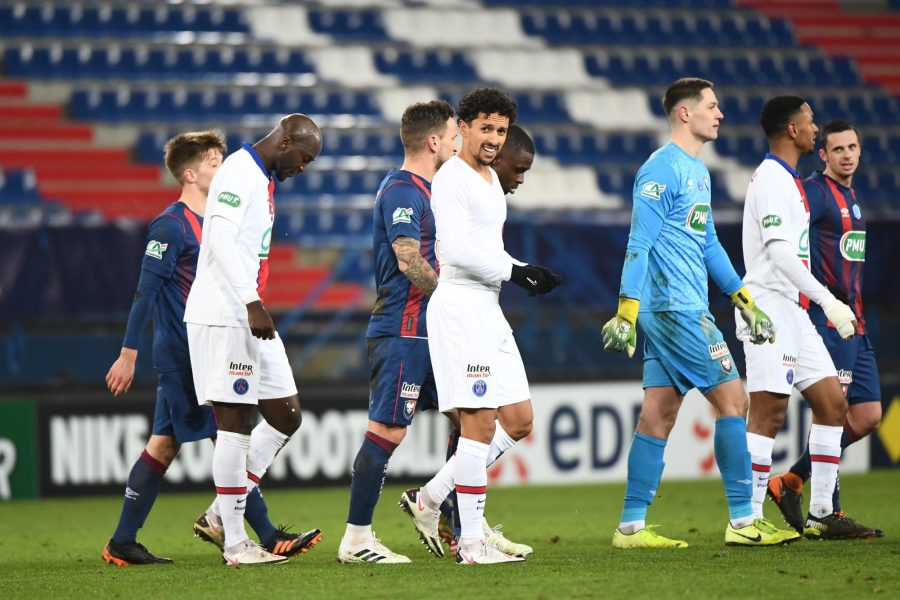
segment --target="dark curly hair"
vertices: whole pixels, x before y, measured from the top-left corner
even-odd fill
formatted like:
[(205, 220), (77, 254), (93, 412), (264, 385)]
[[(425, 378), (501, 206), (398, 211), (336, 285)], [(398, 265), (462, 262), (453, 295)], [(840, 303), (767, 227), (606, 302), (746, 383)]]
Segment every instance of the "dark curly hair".
[(508, 95), (504, 92), (495, 88), (479, 88), (462, 97), (459, 102), (458, 115), (460, 120), (470, 124), (482, 113), (489, 115), (495, 113), (504, 117), (508, 117), (510, 126), (515, 122), (517, 115), (516, 111), (517, 103)]

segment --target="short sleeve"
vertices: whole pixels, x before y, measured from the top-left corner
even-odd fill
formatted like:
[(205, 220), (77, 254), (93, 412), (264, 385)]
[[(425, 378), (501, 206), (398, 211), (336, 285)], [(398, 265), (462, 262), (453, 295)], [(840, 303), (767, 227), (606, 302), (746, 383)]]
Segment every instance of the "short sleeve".
[(149, 271), (164, 278), (170, 278), (174, 270), (185, 243), (185, 225), (173, 215), (165, 214), (154, 220), (149, 227), (147, 243), (142, 263), (142, 270)]
[(421, 236), (420, 222), (425, 205), (420, 191), (412, 184), (401, 181), (395, 181), (383, 191), (381, 201), (381, 215), (386, 229), (389, 242), (393, 242), (397, 238), (402, 236), (420, 240)]
[(258, 193), (259, 170), (255, 163), (251, 165), (258, 170), (252, 174), (243, 169), (240, 162), (230, 162), (226, 161), (217, 173), (213, 181), (210, 195), (207, 201), (205, 218), (220, 216), (232, 222), (240, 227), (242, 223), (249, 204), (253, 199), (254, 192)]
[(793, 241), (790, 221), (790, 202), (800, 202), (799, 191), (787, 171), (779, 172), (777, 177), (770, 169), (759, 174), (758, 188), (754, 200), (756, 207), (755, 215), (764, 246), (773, 240)]

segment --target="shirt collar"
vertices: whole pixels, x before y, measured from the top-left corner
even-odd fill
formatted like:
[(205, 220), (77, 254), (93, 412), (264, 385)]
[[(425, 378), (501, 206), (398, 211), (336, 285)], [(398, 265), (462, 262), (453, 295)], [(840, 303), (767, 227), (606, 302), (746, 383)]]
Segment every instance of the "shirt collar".
[(795, 169), (791, 167), (780, 158), (770, 153), (765, 154), (765, 159), (770, 159), (775, 161), (785, 168), (794, 178), (799, 178), (799, 174)]
[(267, 178), (271, 177), (269, 172), (265, 167), (261, 159), (253, 147), (248, 143), (243, 143), (242, 148), (248, 152)]

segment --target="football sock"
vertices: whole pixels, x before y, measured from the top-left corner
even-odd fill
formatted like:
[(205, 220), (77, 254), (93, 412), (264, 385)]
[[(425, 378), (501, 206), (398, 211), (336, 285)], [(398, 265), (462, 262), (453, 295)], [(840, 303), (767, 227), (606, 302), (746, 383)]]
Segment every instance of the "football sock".
[(454, 488), (455, 474), (456, 464), (458, 460), (459, 451), (445, 463), (445, 464), (426, 485), (421, 488), (421, 493), (423, 504), (433, 509), (439, 509), (440, 505), (448, 496)]
[(714, 438), (714, 450), (717, 464), (721, 474), (729, 510), (729, 517), (734, 527), (742, 527), (750, 524), (753, 520), (750, 454), (747, 447), (746, 423), (743, 417), (733, 416), (716, 419)]
[(811, 467), (811, 485), (810, 512), (813, 516), (821, 518), (830, 515), (833, 511), (832, 498), (837, 480), (841, 451), (841, 437), (843, 433), (843, 427), (812, 424), (808, 444), (810, 453)]
[(486, 463), (490, 446), (464, 437), (460, 439), (455, 460), (454, 478), (460, 515), (461, 527), (460, 543), (467, 544), (476, 542), (484, 538), (484, 533), (482, 523), (486, 501), (487, 481)]
[(487, 466), (489, 467), (506, 451), (510, 449), (516, 444), (516, 440), (510, 437), (501, 425), (498, 419), (495, 423), (495, 432), (490, 445), (487, 458)]
[(621, 528), (632, 529), (631, 534), (639, 529), (633, 529), (636, 521), (639, 525), (645, 520), (648, 507), (652, 502), (663, 472), (666, 441), (635, 432), (628, 457), (626, 492), (620, 522), (620, 529), (624, 533), (629, 533)]
[(772, 454), (775, 439), (749, 432), (746, 434), (747, 446), (750, 454), (752, 474), (752, 503), (753, 515), (757, 518), (763, 518), (763, 505), (768, 487), (768, 483), (772, 461)]
[[(459, 515), (455, 489), (450, 491), (447, 497), (441, 506), (441, 511), (444, 515), (447, 521), (451, 526), (458, 538), (460, 532)], [(446, 459), (448, 462), (456, 452), (461, 433), (458, 428), (452, 427), (448, 437), (448, 443)]]
[(167, 467), (155, 459), (144, 449), (139, 458), (134, 464), (129, 474), (122, 509), (118, 523), (112, 538), (113, 542), (117, 544), (130, 543), (136, 541), (137, 532), (143, 525), (152, 508), (159, 491), (160, 483)]
[[(812, 469), (809, 449), (808, 445), (804, 452), (790, 468), (790, 472), (795, 474), (801, 478), (804, 483), (810, 478)], [(843, 426), (843, 432), (841, 438), (841, 449), (843, 450), (865, 436), (860, 436), (851, 426), (846, 419)], [(839, 480), (836, 484), (832, 501), (835, 513), (840, 511), (839, 492)]]
[(278, 453), (290, 439), (290, 436), (281, 433), (263, 419), (253, 429), (250, 436), (250, 445), (247, 457), (247, 474), (249, 478), (258, 484)]
[(391, 456), (397, 445), (383, 438), (372, 432), (367, 432), (353, 463), (349, 511), (347, 524), (363, 526), (371, 526), (375, 507), (377, 503), (385, 480), (387, 467)]
[(371, 525), (356, 525), (349, 523), (347, 523), (343, 539), (341, 540), (347, 540), (348, 544), (355, 545), (371, 540), (373, 534)]
[(225, 548), (231, 548), (248, 539), (244, 524), (244, 518), (247, 495), (247, 480), (246, 468), (251, 436), (237, 433), (219, 430), (213, 457), (213, 477), (217, 493), (217, 501), (225, 537)]

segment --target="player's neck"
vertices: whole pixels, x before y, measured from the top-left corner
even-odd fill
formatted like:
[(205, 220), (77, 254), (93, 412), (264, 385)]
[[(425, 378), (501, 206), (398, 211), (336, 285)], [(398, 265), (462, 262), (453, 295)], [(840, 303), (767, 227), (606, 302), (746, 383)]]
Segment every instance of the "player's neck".
[(769, 153), (778, 158), (793, 169), (796, 170), (800, 156), (800, 152), (796, 147), (791, 140), (787, 140), (786, 142), (782, 143), (778, 141), (770, 141), (770, 149)]
[(179, 200), (183, 203), (193, 212), (200, 216), (204, 215), (207, 197), (194, 187), (189, 185), (182, 188), (182, 194)]
[(825, 168), (824, 174), (828, 177), (832, 179), (841, 185), (848, 188), (852, 186), (852, 175), (846, 176), (841, 176), (832, 171), (830, 168)]
[(429, 155), (419, 155), (415, 156), (406, 156), (400, 169), (411, 173), (429, 182), (431, 182), (437, 170), (434, 157)]
[(457, 156), (466, 164), (478, 173), (483, 178), (488, 182), (492, 182), (492, 177), (490, 172), (490, 168), (488, 165), (484, 165), (477, 161), (474, 155), (466, 152), (460, 152)]
[(705, 142), (706, 141), (696, 138), (690, 131), (684, 130), (674, 130), (670, 139), (677, 146), (692, 157), (697, 158)]

